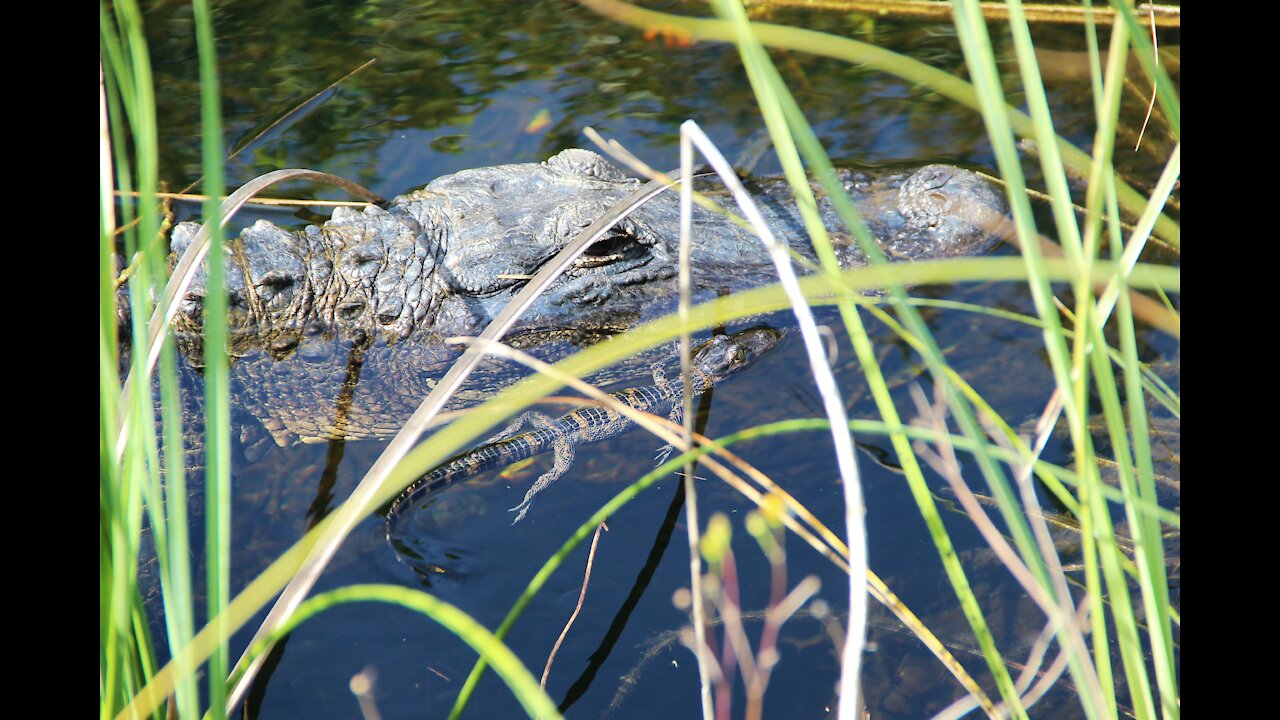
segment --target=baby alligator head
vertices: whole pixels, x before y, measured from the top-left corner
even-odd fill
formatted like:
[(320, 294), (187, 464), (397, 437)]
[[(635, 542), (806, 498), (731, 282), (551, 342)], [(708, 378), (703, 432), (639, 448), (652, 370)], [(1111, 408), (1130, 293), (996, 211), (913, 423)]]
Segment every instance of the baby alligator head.
[(781, 332), (765, 326), (760, 326), (747, 329), (732, 335), (717, 335), (695, 350), (692, 363), (695, 368), (716, 382), (720, 381), (744, 367), (774, 347), (782, 337)]

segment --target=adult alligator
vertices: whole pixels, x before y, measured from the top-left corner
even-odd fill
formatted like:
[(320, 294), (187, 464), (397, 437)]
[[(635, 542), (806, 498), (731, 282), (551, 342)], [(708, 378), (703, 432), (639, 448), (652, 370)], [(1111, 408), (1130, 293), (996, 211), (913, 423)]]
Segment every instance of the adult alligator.
[[(245, 229), (224, 258), (230, 293), (230, 348), (240, 360), (232, 372), (239, 406), (261, 421), (278, 443), (391, 435), (460, 352), (443, 339), (478, 334), (538, 269), (582, 229), (639, 186), (590, 150), (570, 149), (542, 163), (505, 165), (461, 171), (362, 212), (339, 208), (328, 222), (292, 233), (263, 220)], [(522, 316), (506, 339), (550, 359), (672, 309), (675, 290), (678, 203), (674, 192), (657, 195), (618, 223)], [(880, 173), (841, 170), (839, 177), (888, 257), (898, 261), (977, 254), (995, 245), (990, 219), (1006, 214), (1000, 191), (976, 173), (943, 164)], [(694, 207), (692, 275), (696, 292), (723, 294), (773, 281), (773, 269), (758, 237), (721, 215)], [(801, 256), (814, 259), (788, 186), (780, 180), (756, 179), (749, 186), (772, 229)], [(180, 346), (197, 365), (205, 283), (203, 271), (196, 277), (175, 321)], [(868, 260), (842, 231), (829, 199), (819, 194), (819, 213), (837, 241), (836, 254), (842, 267), (857, 267)], [(460, 402), (477, 400), (511, 379), (511, 369), (495, 363), (476, 374)], [(198, 225), (183, 222), (173, 230), (172, 248), (180, 253), (195, 237)], [(723, 192), (699, 185), (698, 189), (729, 208), (733, 203)], [(653, 358), (645, 358), (622, 372), (632, 377)], [(360, 392), (352, 393), (352, 368), (358, 370)], [(341, 413), (334, 412), (336, 398), (349, 396)]]

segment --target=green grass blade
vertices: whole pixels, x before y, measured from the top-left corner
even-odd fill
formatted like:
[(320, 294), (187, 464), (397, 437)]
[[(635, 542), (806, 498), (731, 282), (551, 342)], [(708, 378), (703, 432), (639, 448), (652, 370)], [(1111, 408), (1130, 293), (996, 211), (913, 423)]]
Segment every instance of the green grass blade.
[[(223, 237), (221, 225), (215, 224), (211, 233), (207, 267), (209, 291), (204, 303), (205, 425), (206, 459), (205, 496), (206, 502), (208, 617), (219, 637), (217, 650), (209, 660), (210, 708), (225, 708), (230, 630), (220, 625), (223, 611), (230, 601), (230, 513), (231, 501), (229, 403), (226, 315), (227, 297), (225, 293)], [(220, 199), (224, 193), (222, 132), (219, 87), (211, 12), (208, 0), (194, 0), (193, 7), (198, 52), (201, 100), (202, 156), (206, 217), (217, 217)]]
[[(315, 615), (336, 606), (356, 602), (379, 602), (398, 605), (421, 613), (445, 627), (475, 650), (486, 664), (491, 665), (510, 689), (531, 718), (560, 718), (561, 714), (536, 679), (500, 639), (459, 609), (424, 592), (393, 585), (369, 585), (348, 586), (323, 593), (307, 600), (281, 625), (251, 647), (246, 656), (250, 661), (269, 649), (272, 644)], [(228, 685), (239, 679), (238, 673), (229, 679)]]

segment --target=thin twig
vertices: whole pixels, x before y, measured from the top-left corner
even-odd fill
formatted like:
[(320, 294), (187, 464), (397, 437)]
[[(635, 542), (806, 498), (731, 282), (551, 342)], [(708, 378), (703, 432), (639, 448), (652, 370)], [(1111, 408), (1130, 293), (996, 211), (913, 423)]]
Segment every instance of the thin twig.
[[(1039, 158), (1039, 148), (1033, 140), (1023, 139), (1017, 143), (1018, 149), (1026, 153), (1033, 158)], [(1031, 188), (1024, 188), (1027, 196), (1045, 203), (1051, 203), (1052, 199), (1048, 194)], [(1180, 248), (1152, 234), (1148, 240), (1167, 250), (1180, 254)], [(1088, 179), (1076, 173), (1070, 168), (1064, 168), (1070, 179), (1079, 184), (1086, 184)], [(1071, 207), (1079, 216), (1084, 217), (1088, 210), (1077, 203), (1072, 202)], [(1121, 218), (1120, 226), (1127, 231), (1134, 232), (1137, 226)], [(978, 174), (1002, 186), (1006, 185), (1005, 180), (983, 173)], [(1012, 241), (1016, 246), (1016, 239)]]
[[(755, 684), (756, 663), (742, 618), (742, 611), (740, 599), (740, 588), (735, 557), (730, 547), (726, 549), (720, 561), (719, 600), (717, 604), (723, 627), (723, 642), (719, 676), (716, 685), (716, 703), (715, 710), (717, 719), (726, 719), (731, 716), (734, 679), (736, 668), (741, 667), (744, 684), (750, 687)], [(746, 717), (752, 718), (749, 709)], [(714, 589), (714, 583), (706, 583)], [(715, 602), (715, 597), (709, 599)]]
[[(950, 21), (952, 16), (951, 3), (925, 0), (747, 0), (749, 10), (765, 12), (780, 8), (799, 8), (846, 12), (872, 13), (882, 16), (910, 17), (922, 20)], [(1041, 4), (1027, 4), (1022, 7), (1028, 23), (1084, 24), (1088, 9), (1081, 7)], [(1180, 27), (1180, 6), (1144, 4), (1137, 7), (1138, 12), (1150, 12), (1161, 27)], [(1007, 21), (1010, 14), (1005, 3), (983, 2), (978, 4), (985, 20)], [(1095, 6), (1092, 10), (1094, 23), (1112, 25), (1116, 20), (1115, 10)]]
[[(1142, 124), (1134, 149), (1135, 152), (1139, 149), (1148, 123), (1155, 105), (1158, 83), (1153, 75), (1152, 91), (1148, 106), (1147, 113)], [(1153, 12), (1151, 15), (1151, 24), (1153, 51), (1153, 60), (1156, 66), (1159, 67), (1159, 51), (1156, 31), (1155, 16)]]
[[(1175, 337), (1180, 337), (1180, 317), (1158, 302), (1132, 288), (1127, 289), (1132, 307), (1132, 312), (1134, 316)], [(1003, 239), (1021, 250), (1021, 245), (1012, 226), (1002, 215), (984, 220), (993, 233), (999, 234)], [(1036, 234), (1036, 239), (1042, 252), (1048, 257), (1058, 258), (1063, 257), (1063, 251), (1061, 247), (1043, 235)], [(1096, 291), (1100, 293), (1105, 291), (1108, 284), (1100, 281), (1094, 283)], [(994, 216), (995, 214), (980, 208), (979, 212)]]
[[(1047, 193), (1031, 188), (1025, 188), (1025, 194), (1032, 199), (1047, 203), (1053, 202), (1052, 197)], [(1018, 147), (1032, 157), (1038, 159), (1038, 150), (1034, 141), (1024, 140), (1019, 142)], [(982, 172), (976, 172), (982, 177), (995, 184), (1006, 187), (1007, 183), (1001, 178)], [(1081, 217), (1086, 215), (1088, 209), (1072, 201), (1071, 208)], [(1087, 178), (1083, 178), (1068, 171), (1068, 176), (1073, 180), (1080, 183), (1087, 182)], [(1136, 226), (1121, 219), (1121, 227), (1132, 232)], [(1161, 242), (1161, 245), (1175, 252), (1180, 252), (1179, 248)]]
[[(1018, 691), (1021, 698), (1025, 698), (1025, 692), (1038, 673), (1049, 647), (1052, 643), (1056, 632), (1053, 621), (1049, 621), (1044, 626), (1029, 650), (1023, 669), (1015, 683), (1015, 687)], [(1024, 703), (1024, 708), (1028, 707)]]
[[(938, 445), (941, 457), (918, 444), (916, 451), (943, 475), (983, 536), (1014, 577), (1057, 627), (1061, 622), (1063, 646), (1076, 653), (1083, 676), (1079, 679), (1098, 704), (1102, 705), (1102, 692), (1096, 669), (1091, 662), (1084, 639), (1084, 628), (1072, 621), (1076, 618), (1064, 574), (1030, 482), (1031, 468), (1046, 442), (1057, 415), (1061, 410), (1060, 396), (1055, 394), (1042, 415), (1035, 455), (1014, 468), (1024, 507), (1037, 540), (1057, 597), (1055, 602), (1031, 575), (1029, 570), (991, 521), (960, 476), (953, 450), (947, 440), (940, 410), (945, 410), (939, 398), (937, 410), (927, 403), (918, 387), (913, 387), (912, 392), (921, 415), (930, 419), (938, 428)], [(1005, 435), (980, 416), (987, 432), (1004, 450), (1013, 451)]]
[[(1039, 700), (1057, 681), (1066, 668), (1069, 655), (1067, 649), (1061, 649), (1054, 661), (1045, 671), (1038, 682), (1023, 696), (1024, 708), (1029, 708)], [(1087, 596), (1083, 598), (1074, 620), (1075, 624), (1080, 627), (1087, 627), (1090, 608), (1090, 600)]]
[[(118, 291), (136, 271), (146, 257), (146, 250), (140, 248), (134, 255), (131, 262), (118, 275), (113, 285), (113, 291)], [(173, 224), (174, 216), (171, 203), (168, 199), (164, 199), (161, 208), (162, 219), (153, 242), (159, 242), (168, 234)], [(140, 224), (142, 217), (138, 216), (128, 223), (114, 231), (113, 237), (121, 235), (134, 226)], [(120, 196), (118, 191), (113, 191), (116, 197)], [(155, 193), (155, 197), (160, 197), (162, 193)], [(136, 197), (139, 193), (133, 193)]]
[[(692, 373), (688, 371), (691, 351), (689, 332), (687, 328), (690, 301), (691, 269), (691, 224), (693, 168), (692, 142), (682, 126), (680, 137), (680, 167), (681, 181), (679, 200), (679, 284), (678, 317), (682, 328), (679, 341), (683, 383), (682, 412), (683, 436), (679, 446), (684, 453), (692, 449), (693, 420)], [(685, 498), (687, 536), (690, 552), (691, 613), (693, 618), (696, 648), (702, 649), (707, 645), (703, 611), (703, 597), (697, 497), (694, 475), (694, 464), (691, 460), (685, 463), (683, 482)], [(700, 674), (700, 694), (704, 720), (711, 720), (714, 712), (706, 664), (712, 659), (708, 655), (698, 651), (696, 656)]]
[[(1023, 708), (1029, 710), (1057, 681), (1066, 667), (1067, 652), (1060, 651), (1051, 665), (1041, 674), (1039, 668), (1055, 634), (1054, 622), (1050, 621), (1044, 627), (1031, 647), (1015, 686), (1018, 691)], [(931, 720), (958, 720), (967, 714), (977, 706), (975, 699), (967, 696), (957, 700), (934, 716)], [(1077, 622), (1083, 626), (1089, 601), (1086, 596), (1077, 617)], [(1028, 692), (1027, 687), (1039, 673), (1041, 680)], [(998, 709), (1004, 715), (1008, 713), (1005, 706), (1002, 702)]]
[(802, 605), (815, 595), (821, 588), (821, 583), (816, 576), (811, 575), (802, 579), (800, 583), (782, 598), (768, 608), (756, 659), (758, 668), (757, 679), (748, 689), (748, 710), (747, 717), (758, 720), (762, 715), (763, 697), (768, 686), (772, 669), (780, 659), (777, 642), (782, 625), (798, 611)]
[[(1058, 613), (1049, 613), (1050, 617), (1060, 616), (1066, 621), (1063, 630), (1065, 638), (1059, 641), (1065, 651), (1076, 653), (1083, 676), (1079, 680), (1086, 686), (1082, 689), (1092, 696), (1095, 708), (1105, 706), (1099, 677), (1088, 650), (1084, 637), (1086, 626), (1072, 622), (1078, 615), (1072, 612), (1072, 599), (1066, 583), (1066, 576), (1048, 529), (1043, 512), (1031, 484), (1031, 473), (1062, 411), (1063, 394), (1056, 388), (1054, 393), (1042, 414), (1037, 426), (1038, 436), (1033, 454), (1014, 468), (1015, 481), (1019, 490), (1025, 515), (1036, 539), (1056, 596)], [(980, 415), (979, 420), (998, 445), (1012, 451), (1012, 445), (1004, 434), (995, 430), (993, 423), (984, 415)]]
[(302, 110), (310, 103), (325, 93), (333, 89), (353, 76), (369, 67), (376, 62), (376, 58), (371, 58), (345, 75), (314, 94), (306, 100), (300, 103), (293, 109), (272, 123), (252, 138), (228, 155), (227, 160), (231, 160), (248, 148), (272, 130)]
[(960, 684), (976, 701), (990, 717), (996, 717), (995, 704), (944, 644), (905, 604), (875, 573), (868, 570), (868, 589), (873, 597), (898, 618), (908, 630), (920, 640), (925, 646), (952, 674)]
[(564, 639), (578, 616), (583, 605), (591, 574), (599, 537), (602, 531), (608, 531), (606, 523), (602, 522), (597, 526), (590, 547), (584, 574), (584, 579), (576, 606), (561, 632), (548, 656), (540, 682), (540, 686), (545, 690), (548, 676), (555, 657)]

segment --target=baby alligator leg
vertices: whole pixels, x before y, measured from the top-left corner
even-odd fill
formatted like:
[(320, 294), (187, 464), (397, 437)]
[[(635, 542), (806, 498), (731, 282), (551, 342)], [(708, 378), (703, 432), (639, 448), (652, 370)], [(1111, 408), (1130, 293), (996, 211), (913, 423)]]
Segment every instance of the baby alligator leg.
[[(664, 370), (660, 363), (655, 363), (650, 366), (655, 386), (664, 386), (667, 382)], [(668, 417), (669, 421), (676, 425), (681, 425), (683, 421), (683, 401), (676, 401)], [(664, 464), (674, 449), (670, 443), (658, 448), (655, 457), (655, 467)], [(676, 382), (683, 381), (678, 378)]]
[[(683, 425), (683, 401), (678, 401), (673, 407), (668, 416), (668, 421), (677, 426)], [(668, 443), (658, 449), (655, 458), (655, 467), (659, 466), (666, 462), (674, 450), (674, 446)]]
[(480, 445), (490, 445), (513, 437), (523, 429), (526, 424), (542, 429), (547, 429), (554, 420), (549, 415), (535, 411), (527, 411), (520, 415), (503, 429)]
[(530, 416), (526, 418), (539, 430), (550, 434), (554, 459), (553, 468), (542, 475), (527, 492), (522, 502), (508, 511), (519, 513), (512, 524), (518, 523), (526, 514), (530, 508), (535, 496), (566, 472), (575, 458), (575, 447), (566, 434), (558, 427), (553, 419), (539, 413), (527, 413), (521, 417)]

